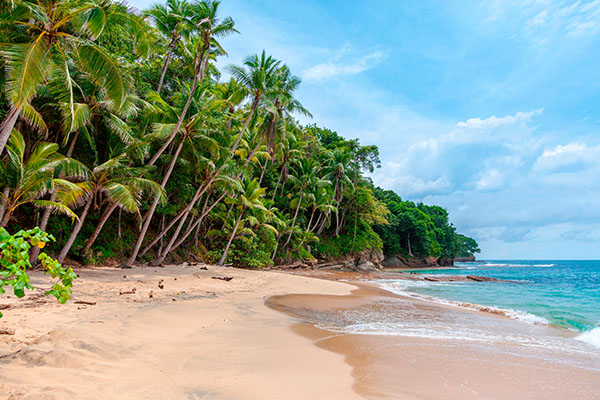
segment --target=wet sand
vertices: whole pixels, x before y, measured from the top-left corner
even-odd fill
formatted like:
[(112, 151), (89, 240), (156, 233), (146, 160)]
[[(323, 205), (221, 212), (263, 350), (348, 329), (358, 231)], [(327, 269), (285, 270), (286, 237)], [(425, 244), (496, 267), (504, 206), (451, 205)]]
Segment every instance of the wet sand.
[(517, 399), (600, 399), (600, 360), (584, 355), (565, 354), (559, 351), (528, 346), (518, 346), (511, 343), (489, 343), (458, 340), (395, 336), (363, 335), (343, 333), (316, 328), (315, 326), (343, 326), (348, 315), (357, 310), (390, 311), (391, 307), (382, 305), (393, 301), (393, 309), (400, 314), (404, 312), (411, 318), (424, 318), (434, 320), (445, 318), (461, 318), (465, 323), (487, 325), (510, 331), (569, 337), (570, 333), (550, 327), (533, 326), (498, 315), (459, 309), (395, 295), (374, 287), (358, 283), (360, 288), (345, 296), (299, 295), (275, 296), (266, 301), (269, 306), (309, 322), (294, 325), (295, 332), (312, 340), (318, 347), (343, 355), (347, 363), (352, 366), (352, 373), (355, 379), (354, 389), (367, 399), (433, 399), (437, 400), (480, 399), (512, 400)]

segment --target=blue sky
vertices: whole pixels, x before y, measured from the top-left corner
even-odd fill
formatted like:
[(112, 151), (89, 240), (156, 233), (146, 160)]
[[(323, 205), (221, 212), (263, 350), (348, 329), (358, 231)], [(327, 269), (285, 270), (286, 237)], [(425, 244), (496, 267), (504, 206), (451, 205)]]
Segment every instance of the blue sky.
[[(446, 206), (458, 230), (479, 240), (483, 258), (573, 258), (577, 259), (600, 258), (600, 0), (564, 1), (557, 0), (417, 1), (260, 1), (222, 0), (221, 15), (232, 15), (241, 34), (221, 41), (230, 56), (219, 61), (222, 67), (264, 50), (283, 61), (304, 80), (297, 97), (314, 115), (313, 121), (350, 138), (359, 138), (363, 144), (379, 145), (383, 167), (373, 174), (374, 183), (397, 192), (405, 199)], [(151, 3), (145, 0), (132, 0), (130, 4), (143, 8)]]

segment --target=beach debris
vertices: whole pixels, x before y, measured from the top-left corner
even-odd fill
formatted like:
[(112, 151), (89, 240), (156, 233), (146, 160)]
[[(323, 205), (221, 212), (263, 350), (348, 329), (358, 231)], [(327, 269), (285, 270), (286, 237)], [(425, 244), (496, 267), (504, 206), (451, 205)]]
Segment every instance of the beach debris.
[(11, 308), (11, 305), (9, 304), (0, 304), (0, 310), (3, 310)]
[(210, 278), (215, 279), (227, 281), (230, 281), (234, 278), (232, 277), (227, 276), (223, 277), (213, 276)]
[(136, 289), (135, 286), (132, 290), (128, 291), (121, 291), (120, 290), (119, 295), (125, 295), (134, 294), (136, 293)]
[(0, 335), (13, 335), (15, 334), (15, 330), (10, 328), (0, 327)]
[(163, 279), (159, 280), (158, 285), (158, 286), (160, 289), (164, 289), (164, 281)]
[(96, 305), (96, 302), (80, 301), (74, 301), (74, 304), (91, 305)]
[(207, 270), (209, 269), (205, 266), (201, 266), (203, 267), (199, 267), (198, 269), (203, 270)]
[(175, 280), (177, 280), (176, 276), (174, 279)]
[(153, 292), (152, 289), (149, 293), (149, 298), (153, 298)]
[(123, 278), (127, 278), (127, 275), (123, 275)]

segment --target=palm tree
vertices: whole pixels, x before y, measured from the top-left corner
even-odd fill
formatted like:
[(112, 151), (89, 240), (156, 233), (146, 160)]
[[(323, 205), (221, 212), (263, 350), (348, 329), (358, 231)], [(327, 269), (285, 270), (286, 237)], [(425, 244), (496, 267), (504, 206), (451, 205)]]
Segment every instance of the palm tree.
[(240, 228), (240, 225), (247, 209), (256, 209), (264, 211), (265, 213), (269, 211), (264, 206), (261, 200), (265, 192), (265, 188), (260, 188), (255, 178), (252, 180), (246, 179), (239, 187), (240, 192), (237, 197), (230, 197), (226, 199), (226, 203), (232, 204), (237, 215), (236, 221), (233, 227), (228, 241), (221, 257), (217, 264), (222, 266), (227, 258), (227, 254), (234, 239)]
[(163, 65), (160, 78), (156, 92), (160, 93), (163, 85), (165, 76), (174, 50), (179, 42), (188, 38), (193, 30), (191, 23), (191, 18), (193, 14), (193, 10), (192, 5), (185, 0), (167, 0), (166, 6), (161, 4), (153, 5), (150, 9), (146, 11), (146, 15), (151, 17), (158, 31), (169, 40), (168, 49)]
[[(147, 165), (152, 165), (166, 149), (179, 132), (188, 111), (198, 84), (203, 79), (210, 54), (211, 47), (224, 52), (216, 39), (235, 32), (233, 20), (229, 17), (225, 18), (222, 22), (217, 18), (217, 12), (220, 2), (207, 0), (194, 5), (195, 14), (192, 18), (192, 21), (200, 32), (196, 53), (193, 60), (194, 70), (194, 76), (187, 100), (180, 114), (177, 122), (171, 134), (160, 149), (156, 152)], [(150, 224), (153, 215), (161, 198), (156, 196), (144, 218), (143, 225), (131, 255), (124, 265), (130, 267), (135, 262)], [(161, 186), (164, 190), (183, 146), (185, 137), (183, 137), (177, 147), (170, 164), (163, 177)]]
[[(11, 43), (1, 43), (8, 73), (6, 84), (6, 89), (11, 106), (9, 113), (0, 125), (0, 155), (21, 112), (31, 106), (30, 102), (40, 84), (46, 80), (51, 68), (63, 70), (65, 76), (70, 76), (69, 63), (73, 62), (80, 69), (86, 72), (106, 93), (108, 97), (119, 108), (125, 96), (125, 87), (119, 66), (94, 40), (101, 34), (114, 6), (110, 1), (95, 2), (91, 1), (63, 0), (59, 2), (51, 0), (41, 0), (36, 2), (25, 0), (14, 0), (12, 9), (8, 12), (9, 24), (14, 31)], [(72, 104), (72, 87), (70, 99)]]
[(164, 193), (161, 187), (154, 181), (143, 178), (139, 178), (140, 172), (139, 168), (132, 168), (127, 165), (124, 154), (111, 159), (93, 169), (92, 175), (89, 180), (78, 184), (85, 192), (84, 196), (76, 196), (76, 191), (61, 193), (57, 197), (61, 202), (70, 205), (80, 203), (85, 195), (85, 206), (71, 234), (56, 259), (62, 264), (83, 225), (90, 209), (94, 202), (98, 200), (101, 194), (107, 197), (108, 201), (129, 212), (135, 214), (141, 219), (139, 204), (142, 192), (146, 191), (164, 200)]
[(6, 147), (7, 151), (6, 161), (0, 165), (0, 175), (2, 186), (6, 188), (2, 195), (4, 202), (4, 211), (0, 218), (0, 227), (6, 227), (17, 207), (29, 203), (39, 207), (47, 207), (77, 218), (72, 210), (62, 202), (40, 200), (47, 192), (58, 191), (72, 192), (75, 199), (81, 195), (76, 185), (66, 180), (54, 177), (60, 175), (75, 178), (86, 178), (89, 172), (85, 166), (77, 161), (63, 156), (58, 153), (58, 145), (54, 143), (41, 143), (36, 146), (30, 156), (25, 160), (26, 145), (23, 136), (16, 130), (14, 130)]
[(264, 49), (260, 57), (256, 55), (248, 57), (243, 61), (243, 66), (230, 66), (232, 75), (248, 92), (252, 99), (249, 113), (245, 120), (244, 124), (231, 149), (233, 155), (257, 109), (262, 98), (273, 91), (276, 83), (276, 72), (280, 62), (270, 56), (266, 56)]
[[(292, 173), (289, 178), (295, 186), (298, 193), (296, 198), (292, 201), (291, 207), (296, 204), (294, 215), (292, 221), (292, 226), (294, 226), (296, 222), (300, 208), (302, 207), (304, 196), (308, 188), (314, 185), (321, 186), (329, 184), (329, 181), (320, 179), (318, 175), (319, 171), (319, 166), (313, 158), (302, 158), (294, 161), (296, 161), (292, 168)], [(288, 245), (292, 236), (292, 232), (290, 232), (286, 241), (284, 247)]]
[[(334, 198), (336, 202), (336, 209), (340, 209), (340, 204), (343, 198), (344, 193), (346, 186), (353, 186), (351, 178), (352, 171), (350, 166), (352, 159), (352, 153), (345, 148), (339, 148), (329, 153), (329, 158), (326, 169), (327, 171), (325, 178), (334, 182)], [(339, 234), (341, 227), (341, 222), (339, 216), (339, 212), (335, 211), (336, 223), (335, 236)]]

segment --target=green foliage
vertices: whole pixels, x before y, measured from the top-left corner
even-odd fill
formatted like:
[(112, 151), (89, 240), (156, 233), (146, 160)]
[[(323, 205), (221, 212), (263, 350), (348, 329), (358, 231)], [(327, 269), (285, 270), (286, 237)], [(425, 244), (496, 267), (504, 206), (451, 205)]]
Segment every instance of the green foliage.
[[(0, 225), (47, 228), (59, 239), (45, 250), (99, 264), (110, 258), (162, 263), (167, 257), (174, 261), (193, 255), (206, 261), (255, 268), (312, 257), (339, 258), (381, 248), (387, 254), (451, 257), (478, 252), (477, 242), (456, 233), (445, 209), (402, 200), (397, 194), (374, 187), (367, 176), (380, 166), (379, 149), (315, 124), (300, 126), (296, 116), (312, 114), (295, 97), (301, 81), (287, 66), (264, 51), (244, 59), (243, 64), (229, 67), (232, 77), (227, 83), (220, 80), (217, 58), (227, 53), (217, 40), (235, 31), (233, 19), (218, 15), (219, 1), (166, 0), (139, 14), (116, 0), (34, 2), (27, 0), (11, 0), (9, 10), (0, 10), (0, 32), (4, 65), (0, 66), (0, 120), (16, 111), (18, 116), (0, 127), (12, 136), (6, 148), (0, 150)], [(70, 214), (76, 223), (62, 216), (39, 212), (39, 208)]]
[(243, 237), (235, 241), (232, 245), (227, 258), (227, 262), (231, 262), (234, 266), (244, 268), (263, 269), (272, 266), (273, 262), (271, 256), (275, 248), (275, 235), (273, 231), (264, 227), (260, 227), (257, 231), (252, 233), (249, 237)]
[[(24, 296), (26, 289), (33, 290), (27, 271), (31, 266), (29, 259), (29, 250), (33, 245), (43, 249), (47, 242), (55, 239), (37, 227), (26, 231), (22, 230), (12, 235), (7, 232), (4, 228), (0, 228), (0, 294), (5, 293), (4, 286), (12, 286), (14, 295), (20, 298)], [(41, 253), (38, 258), (46, 274), (57, 280), (45, 294), (54, 296), (62, 305), (71, 297), (73, 280), (78, 277), (70, 267), (66, 269), (57, 261), (45, 253)]]

